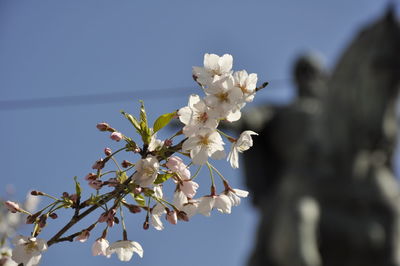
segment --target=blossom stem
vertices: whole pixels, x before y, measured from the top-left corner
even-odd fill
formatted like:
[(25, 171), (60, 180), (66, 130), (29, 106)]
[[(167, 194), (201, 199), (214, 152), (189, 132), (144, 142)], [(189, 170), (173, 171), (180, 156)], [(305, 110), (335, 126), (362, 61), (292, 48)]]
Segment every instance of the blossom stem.
[(225, 137), (232, 143), (237, 141), (238, 140), (228, 135), (222, 131), (217, 129), (217, 132), (224, 136)]
[(213, 170), (218, 174), (219, 177), (220, 175), (220, 179), (221, 178), (223, 182), (227, 182), (226, 178), (224, 178), (224, 177), (212, 164), (208, 163)]
[(50, 246), (58, 242), (61, 242), (60, 237), (71, 228), (71, 227), (91, 213), (99, 207), (99, 205), (102, 205), (108, 202), (119, 195), (124, 192), (125, 186), (127, 186), (132, 180), (132, 178), (133, 174), (122, 184), (125, 185), (118, 188), (117, 188), (99, 201), (98, 204), (92, 206), (88, 209), (80, 214), (76, 216), (73, 216), (69, 222), (62, 228), (49, 240), (48, 239), (47, 245)]
[(203, 165), (200, 165), (197, 170), (195, 174), (194, 173), (193, 177), (190, 178), (190, 180), (194, 180), (198, 175), (199, 174), (201, 169), (202, 169)]
[(111, 158), (117, 167), (120, 172), (121, 172), (121, 170), (118, 163), (117, 162), (113, 156)]
[(212, 183), (212, 187), (215, 187), (214, 175), (211, 167), (209, 163), (207, 161), (207, 166), (209, 170), (210, 174), (211, 181)]

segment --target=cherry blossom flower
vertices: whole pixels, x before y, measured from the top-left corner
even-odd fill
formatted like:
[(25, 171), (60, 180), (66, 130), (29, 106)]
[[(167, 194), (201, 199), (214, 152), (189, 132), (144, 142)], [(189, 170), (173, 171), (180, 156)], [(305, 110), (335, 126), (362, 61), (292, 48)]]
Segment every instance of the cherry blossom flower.
[(151, 223), (154, 228), (159, 231), (163, 230), (164, 228), (163, 224), (160, 218), (164, 213), (166, 213), (165, 207), (162, 204), (158, 203), (151, 209), (150, 216)]
[(133, 253), (137, 253), (140, 257), (143, 257), (143, 249), (141, 245), (138, 242), (126, 240), (122, 240), (112, 243), (107, 249), (107, 254), (112, 255), (110, 254), (116, 253), (119, 260), (122, 261), (128, 261), (132, 259)]
[(102, 255), (108, 257), (109, 257), (112, 255), (107, 252), (107, 248), (109, 247), (109, 243), (107, 239), (100, 237), (102, 238), (99, 238), (93, 243), (92, 248), (92, 255), (95, 256)]
[(169, 169), (173, 172), (178, 174), (181, 179), (185, 180), (190, 179), (191, 176), (190, 171), (181, 158), (176, 156), (172, 156), (167, 159), (166, 167)]
[(4, 202), (4, 204), (9, 211), (13, 213), (20, 212), (21, 208), (20, 210), (19, 204), (11, 201), (8, 201)]
[(6, 247), (2, 247), (1, 249), (0, 247), (0, 265), (5, 266), (18, 266), (18, 264), (11, 259), (12, 254), (12, 250), (10, 248)]
[(244, 190), (238, 189), (232, 189), (227, 191), (226, 190), (225, 195), (230, 199), (232, 207), (233, 206), (237, 206), (239, 205), (241, 201), (240, 198), (244, 198), (248, 196), (249, 192)]
[(205, 196), (201, 198), (200, 197), (199, 204), (197, 210), (197, 212), (204, 215), (205, 216), (209, 216), (211, 215), (211, 211), (214, 206), (215, 202), (215, 196)]
[(214, 208), (216, 208), (219, 212), (227, 214), (230, 214), (232, 205), (231, 201), (229, 197), (223, 194), (216, 196), (214, 204)]
[(190, 180), (183, 180), (179, 185), (180, 190), (189, 198), (193, 198), (195, 195), (199, 187), (198, 183), (195, 182)]
[(223, 213), (230, 214), (232, 205), (230, 200), (226, 195), (222, 194), (223, 195), (209, 196), (205, 196), (199, 199), (199, 203), (198, 205), (197, 212), (204, 215), (205, 216), (210, 216), (211, 212), (212, 209), (215, 208), (219, 211)]
[(139, 160), (135, 166), (135, 168), (137, 171), (133, 176), (133, 181), (140, 186), (144, 187), (152, 185), (153, 183), (156, 179), (158, 174), (158, 170), (160, 165), (159, 162), (155, 156), (149, 155), (147, 158)]
[(171, 211), (167, 212), (166, 216), (166, 220), (170, 223), (174, 225), (178, 224), (177, 223), (178, 217), (177, 218), (177, 213), (174, 211)]
[(186, 214), (188, 218), (190, 218), (195, 215), (198, 211), (199, 201), (194, 199), (191, 199), (186, 202), (186, 204), (185, 202), (181, 208), (181, 211), (184, 211)]
[(12, 253), (12, 258), (17, 264), (21, 264), (21, 263), (25, 266), (34, 266), (39, 264), (42, 255), (41, 253), (47, 250), (47, 244), (46, 240), (33, 237), (16, 236), (12, 241), (15, 246)]
[(212, 129), (217, 128), (218, 124), (217, 116), (215, 114), (198, 95), (192, 94), (189, 98), (188, 106), (182, 108), (178, 111), (179, 119), (185, 126), (183, 129), (183, 133), (188, 137), (193, 136), (200, 128), (205, 127)]
[(152, 135), (148, 148), (148, 151), (152, 152), (155, 151), (159, 150), (163, 147), (164, 143), (164, 141), (157, 139), (157, 135), (156, 133)]
[(257, 133), (249, 130), (242, 132), (239, 138), (232, 144), (230, 153), (228, 155), (227, 159), (230, 163), (233, 168), (238, 168), (239, 166), (238, 154), (239, 152), (241, 153), (247, 150), (251, 147), (253, 146), (253, 141), (251, 135), (258, 135)]
[(240, 71), (238, 71), (233, 74), (234, 82), (235, 80), (235, 86), (240, 88), (243, 94), (243, 100), (246, 102), (250, 102), (254, 99), (257, 81), (257, 74), (253, 73), (249, 74), (244, 70)]
[(225, 54), (221, 57), (215, 54), (210, 54), (206, 53), (204, 56), (204, 67), (193, 67), (193, 74), (196, 78), (196, 81), (204, 86), (208, 86), (209, 84), (213, 80), (215, 76), (222, 76), (231, 74), (231, 72), (233, 61), (233, 57), (229, 54)]
[(183, 143), (182, 148), (185, 151), (190, 151), (190, 155), (194, 164), (201, 165), (206, 164), (208, 157), (212, 157), (214, 159), (219, 159), (224, 158), (225, 154), (223, 146), (224, 144), (220, 134), (216, 131), (206, 128), (204, 128), (199, 130), (195, 136), (190, 137)]

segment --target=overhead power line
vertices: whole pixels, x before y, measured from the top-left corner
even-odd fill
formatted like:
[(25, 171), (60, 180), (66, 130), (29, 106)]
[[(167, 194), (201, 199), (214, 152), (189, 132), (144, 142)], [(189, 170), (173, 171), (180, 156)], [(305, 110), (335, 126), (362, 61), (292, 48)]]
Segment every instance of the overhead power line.
[[(192, 88), (186, 88), (182, 87), (180, 88), (160, 89), (125, 91), (90, 94), (86, 94), (70, 96), (46, 97), (43, 98), (29, 99), (0, 100), (0, 111), (15, 110), (59, 107), (70, 106), (86, 105), (101, 104), (119, 102), (128, 102), (136, 99), (157, 98), (169, 98), (186, 97), (191, 93), (195, 93), (200, 89)], [(286, 82), (291, 80), (289, 79), (275, 79), (270, 82), (269, 88), (279, 86), (281, 82)]]

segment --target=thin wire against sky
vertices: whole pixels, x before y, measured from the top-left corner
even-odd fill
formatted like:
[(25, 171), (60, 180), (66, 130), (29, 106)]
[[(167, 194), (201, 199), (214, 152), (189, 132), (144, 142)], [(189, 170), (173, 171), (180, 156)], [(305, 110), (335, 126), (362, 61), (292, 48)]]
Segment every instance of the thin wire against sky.
[[(69, 96), (47, 97), (32, 99), (26, 99), (4, 100), (0, 101), (0, 111), (29, 109), (44, 108), (52, 108), (68, 106), (88, 105), (118, 102), (125, 102), (132, 101), (132, 99), (163, 98), (168, 98), (187, 97), (190, 93), (194, 93), (199, 89), (187, 87), (182, 87), (180, 88), (158, 89), (145, 90), (125, 91), (102, 93), (77, 95)], [(278, 87), (291, 80), (289, 79), (274, 79), (269, 82), (268, 90), (269, 89)]]

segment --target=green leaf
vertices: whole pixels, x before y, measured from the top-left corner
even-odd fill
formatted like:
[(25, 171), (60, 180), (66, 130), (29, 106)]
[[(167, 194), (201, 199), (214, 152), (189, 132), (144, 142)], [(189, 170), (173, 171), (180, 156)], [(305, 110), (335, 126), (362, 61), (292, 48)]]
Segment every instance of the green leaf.
[(76, 193), (78, 197), (79, 199), (81, 195), (81, 188), (80, 184), (77, 180), (77, 176), (75, 176), (74, 179), (75, 183)]
[(141, 129), (141, 127), (139, 123), (135, 117), (130, 114), (127, 113), (121, 110), (120, 112), (129, 120), (138, 132), (140, 135)]
[(159, 174), (154, 182), (154, 184), (160, 184), (164, 182), (173, 176), (174, 175), (169, 173), (167, 174)]
[[(148, 126), (147, 117), (144, 105), (144, 103), (141, 99), (139, 102), (141, 103), (140, 114), (140, 122), (145, 124), (147, 128)], [(142, 130), (144, 129), (142, 126)]]
[(117, 172), (118, 177), (116, 178), (118, 179), (120, 183), (124, 183), (127, 179), (128, 178), (126, 174), (126, 172)]
[(130, 193), (130, 194), (139, 206), (146, 206), (145, 198), (142, 195), (138, 194), (140, 195), (136, 195), (132, 193)]
[(170, 113), (164, 114), (157, 118), (155, 122), (154, 121), (153, 129), (154, 133), (155, 133), (164, 127), (168, 124), (170, 123), (170, 122), (174, 117), (177, 113), (176, 111), (172, 113)]

